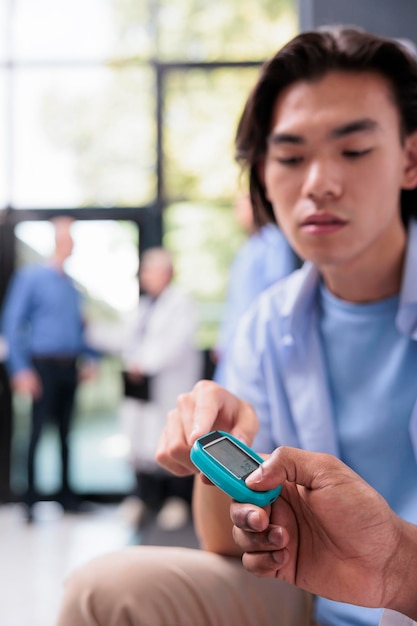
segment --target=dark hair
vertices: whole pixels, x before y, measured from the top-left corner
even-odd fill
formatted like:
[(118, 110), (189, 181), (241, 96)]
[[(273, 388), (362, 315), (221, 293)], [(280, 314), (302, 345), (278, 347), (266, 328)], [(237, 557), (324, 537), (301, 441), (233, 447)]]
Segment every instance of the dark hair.
[[(235, 143), (237, 160), (249, 173), (249, 186), (256, 222), (261, 224), (274, 219), (272, 206), (266, 197), (264, 187), (258, 173), (259, 164), (266, 151), (273, 109), (277, 98), (284, 89), (298, 80), (310, 80), (319, 79), (332, 70), (359, 72), (375, 71), (387, 79), (392, 87), (392, 94), (400, 115), (401, 125), (400, 132), (403, 139), (417, 129), (417, 60), (407, 46), (397, 41), (377, 36), (354, 27), (328, 27), (314, 31), (301, 33), (285, 45), (274, 57), (263, 65), (257, 82), (249, 96), (238, 124)], [(401, 214), (405, 225), (412, 214), (417, 216), (417, 189), (401, 191)]]

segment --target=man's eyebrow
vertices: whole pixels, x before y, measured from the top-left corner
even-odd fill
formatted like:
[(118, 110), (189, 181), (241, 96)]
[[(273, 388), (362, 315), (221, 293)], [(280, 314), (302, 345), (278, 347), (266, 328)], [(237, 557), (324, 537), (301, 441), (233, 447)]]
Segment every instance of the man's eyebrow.
[[(359, 132), (363, 132), (376, 130), (379, 126), (378, 122), (370, 118), (364, 118), (362, 119), (354, 120), (333, 129), (329, 134), (330, 138), (335, 139), (341, 138), (345, 136)], [(287, 143), (295, 145), (302, 145), (306, 143), (306, 139), (303, 136), (286, 132), (272, 132), (267, 138), (267, 144), (278, 145), (283, 143)]]
[(288, 143), (300, 145), (305, 143), (305, 139), (301, 136), (289, 133), (282, 132), (284, 133), (271, 133), (267, 138), (267, 143), (276, 145), (282, 143)]
[(330, 133), (330, 137), (335, 139), (343, 137), (357, 132), (370, 131), (376, 130), (380, 126), (375, 120), (368, 118), (363, 119), (355, 120), (334, 129)]

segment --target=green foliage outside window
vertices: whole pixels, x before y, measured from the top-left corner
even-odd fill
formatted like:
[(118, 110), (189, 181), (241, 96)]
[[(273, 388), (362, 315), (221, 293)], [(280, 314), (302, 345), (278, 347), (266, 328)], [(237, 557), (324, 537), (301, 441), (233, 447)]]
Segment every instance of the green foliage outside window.
[[(67, 49), (72, 40), (65, 40), (65, 63), (61, 66), (35, 66), (25, 71), (15, 70), (23, 103), (16, 111), (25, 110), (30, 128), (16, 149), (16, 187), (22, 195), (22, 206), (29, 206), (28, 198), (33, 197), (33, 206), (78, 207), (140, 207), (155, 201), (157, 186), (156, 68), (165, 63), (162, 76), (162, 172), (164, 208), (164, 244), (175, 251), (178, 279), (200, 301), (202, 313), (201, 343), (206, 346), (214, 341), (225, 295), (230, 264), (244, 237), (234, 219), (231, 208), (239, 186), (239, 172), (234, 160), (234, 138), (238, 119), (248, 94), (256, 79), (261, 62), (283, 45), (296, 31), (295, 0), (109, 0), (73, 0), (73, 19), (87, 10), (91, 19), (96, 10), (99, 26), (109, 37), (103, 45), (104, 58), (83, 63), (77, 54), (77, 38), (73, 38), (74, 64)], [(64, 28), (64, 23), (52, 0), (40, 0), (43, 7), (51, 3), (49, 33)], [(257, 62), (257, 66), (209, 67), (207, 62)], [(52, 56), (47, 37), (40, 49)], [(66, 184), (52, 184), (63, 176), (70, 181)], [(193, 62), (193, 68), (177, 66), (182, 62)], [(93, 39), (98, 51), (100, 39), (95, 32)], [(17, 113), (16, 126), (23, 128)], [(25, 136), (32, 138), (25, 147)], [(60, 40), (51, 37), (50, 45)], [(26, 54), (30, 57), (30, 40)]]
[(295, 34), (297, 26), (294, 0), (149, 0), (145, 3), (134, 0), (116, 0), (114, 4), (114, 14), (122, 36), (119, 41), (119, 53), (137, 54), (141, 59), (153, 57), (163, 61), (178, 61), (184, 60), (199, 61), (228, 60), (263, 60)]

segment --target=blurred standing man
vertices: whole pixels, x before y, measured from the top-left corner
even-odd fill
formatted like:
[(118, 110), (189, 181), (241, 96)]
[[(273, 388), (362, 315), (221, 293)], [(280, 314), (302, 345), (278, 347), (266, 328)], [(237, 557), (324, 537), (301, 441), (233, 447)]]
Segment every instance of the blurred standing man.
[(130, 457), (135, 470), (137, 482), (136, 497), (125, 502), (121, 512), (135, 524), (140, 525), (149, 510), (158, 511), (157, 524), (166, 530), (173, 530), (182, 526), (188, 521), (191, 495), (192, 479), (176, 477), (162, 469), (155, 461), (155, 450), (165, 423), (166, 413), (174, 405), (178, 395), (191, 389), (202, 374), (201, 352), (195, 347), (198, 318), (195, 304), (191, 298), (172, 282), (174, 275), (173, 261), (169, 252), (162, 248), (151, 248), (143, 254), (140, 261), (139, 278), (141, 293), (138, 309), (128, 337), (127, 346), (123, 356), (124, 365), (125, 395), (121, 409), (121, 419), (130, 443)]
[[(39, 498), (37, 490), (35, 455), (44, 425), (50, 420), (56, 424), (59, 430), (61, 454), (61, 489), (59, 500), (65, 510), (74, 510), (76, 503), (69, 483), (69, 443), (68, 438), (72, 419), (76, 388), (80, 378), (87, 379), (94, 373), (95, 367), (90, 360), (98, 355), (86, 346), (84, 335), (84, 324), (82, 310), (82, 296), (64, 269), (64, 263), (73, 251), (73, 239), (71, 234), (72, 218), (61, 217), (53, 220), (55, 231), (55, 251), (46, 265), (20, 269), (13, 278), (5, 300), (3, 315), (3, 333), (9, 349), (7, 364), (13, 392), (28, 395), (32, 400), (32, 421), (28, 455), (27, 491), (23, 499), (28, 507), (27, 516), (28, 521), (33, 521), (33, 506)], [(90, 358), (78, 373), (79, 359), (82, 355)]]

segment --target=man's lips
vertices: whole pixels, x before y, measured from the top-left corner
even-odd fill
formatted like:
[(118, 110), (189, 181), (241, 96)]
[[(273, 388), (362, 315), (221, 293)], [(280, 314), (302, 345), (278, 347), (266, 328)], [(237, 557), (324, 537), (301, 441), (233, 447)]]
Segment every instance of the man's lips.
[(346, 225), (346, 221), (336, 216), (329, 214), (313, 214), (304, 219), (301, 225), (302, 229), (306, 232), (314, 234), (332, 233), (339, 230)]

